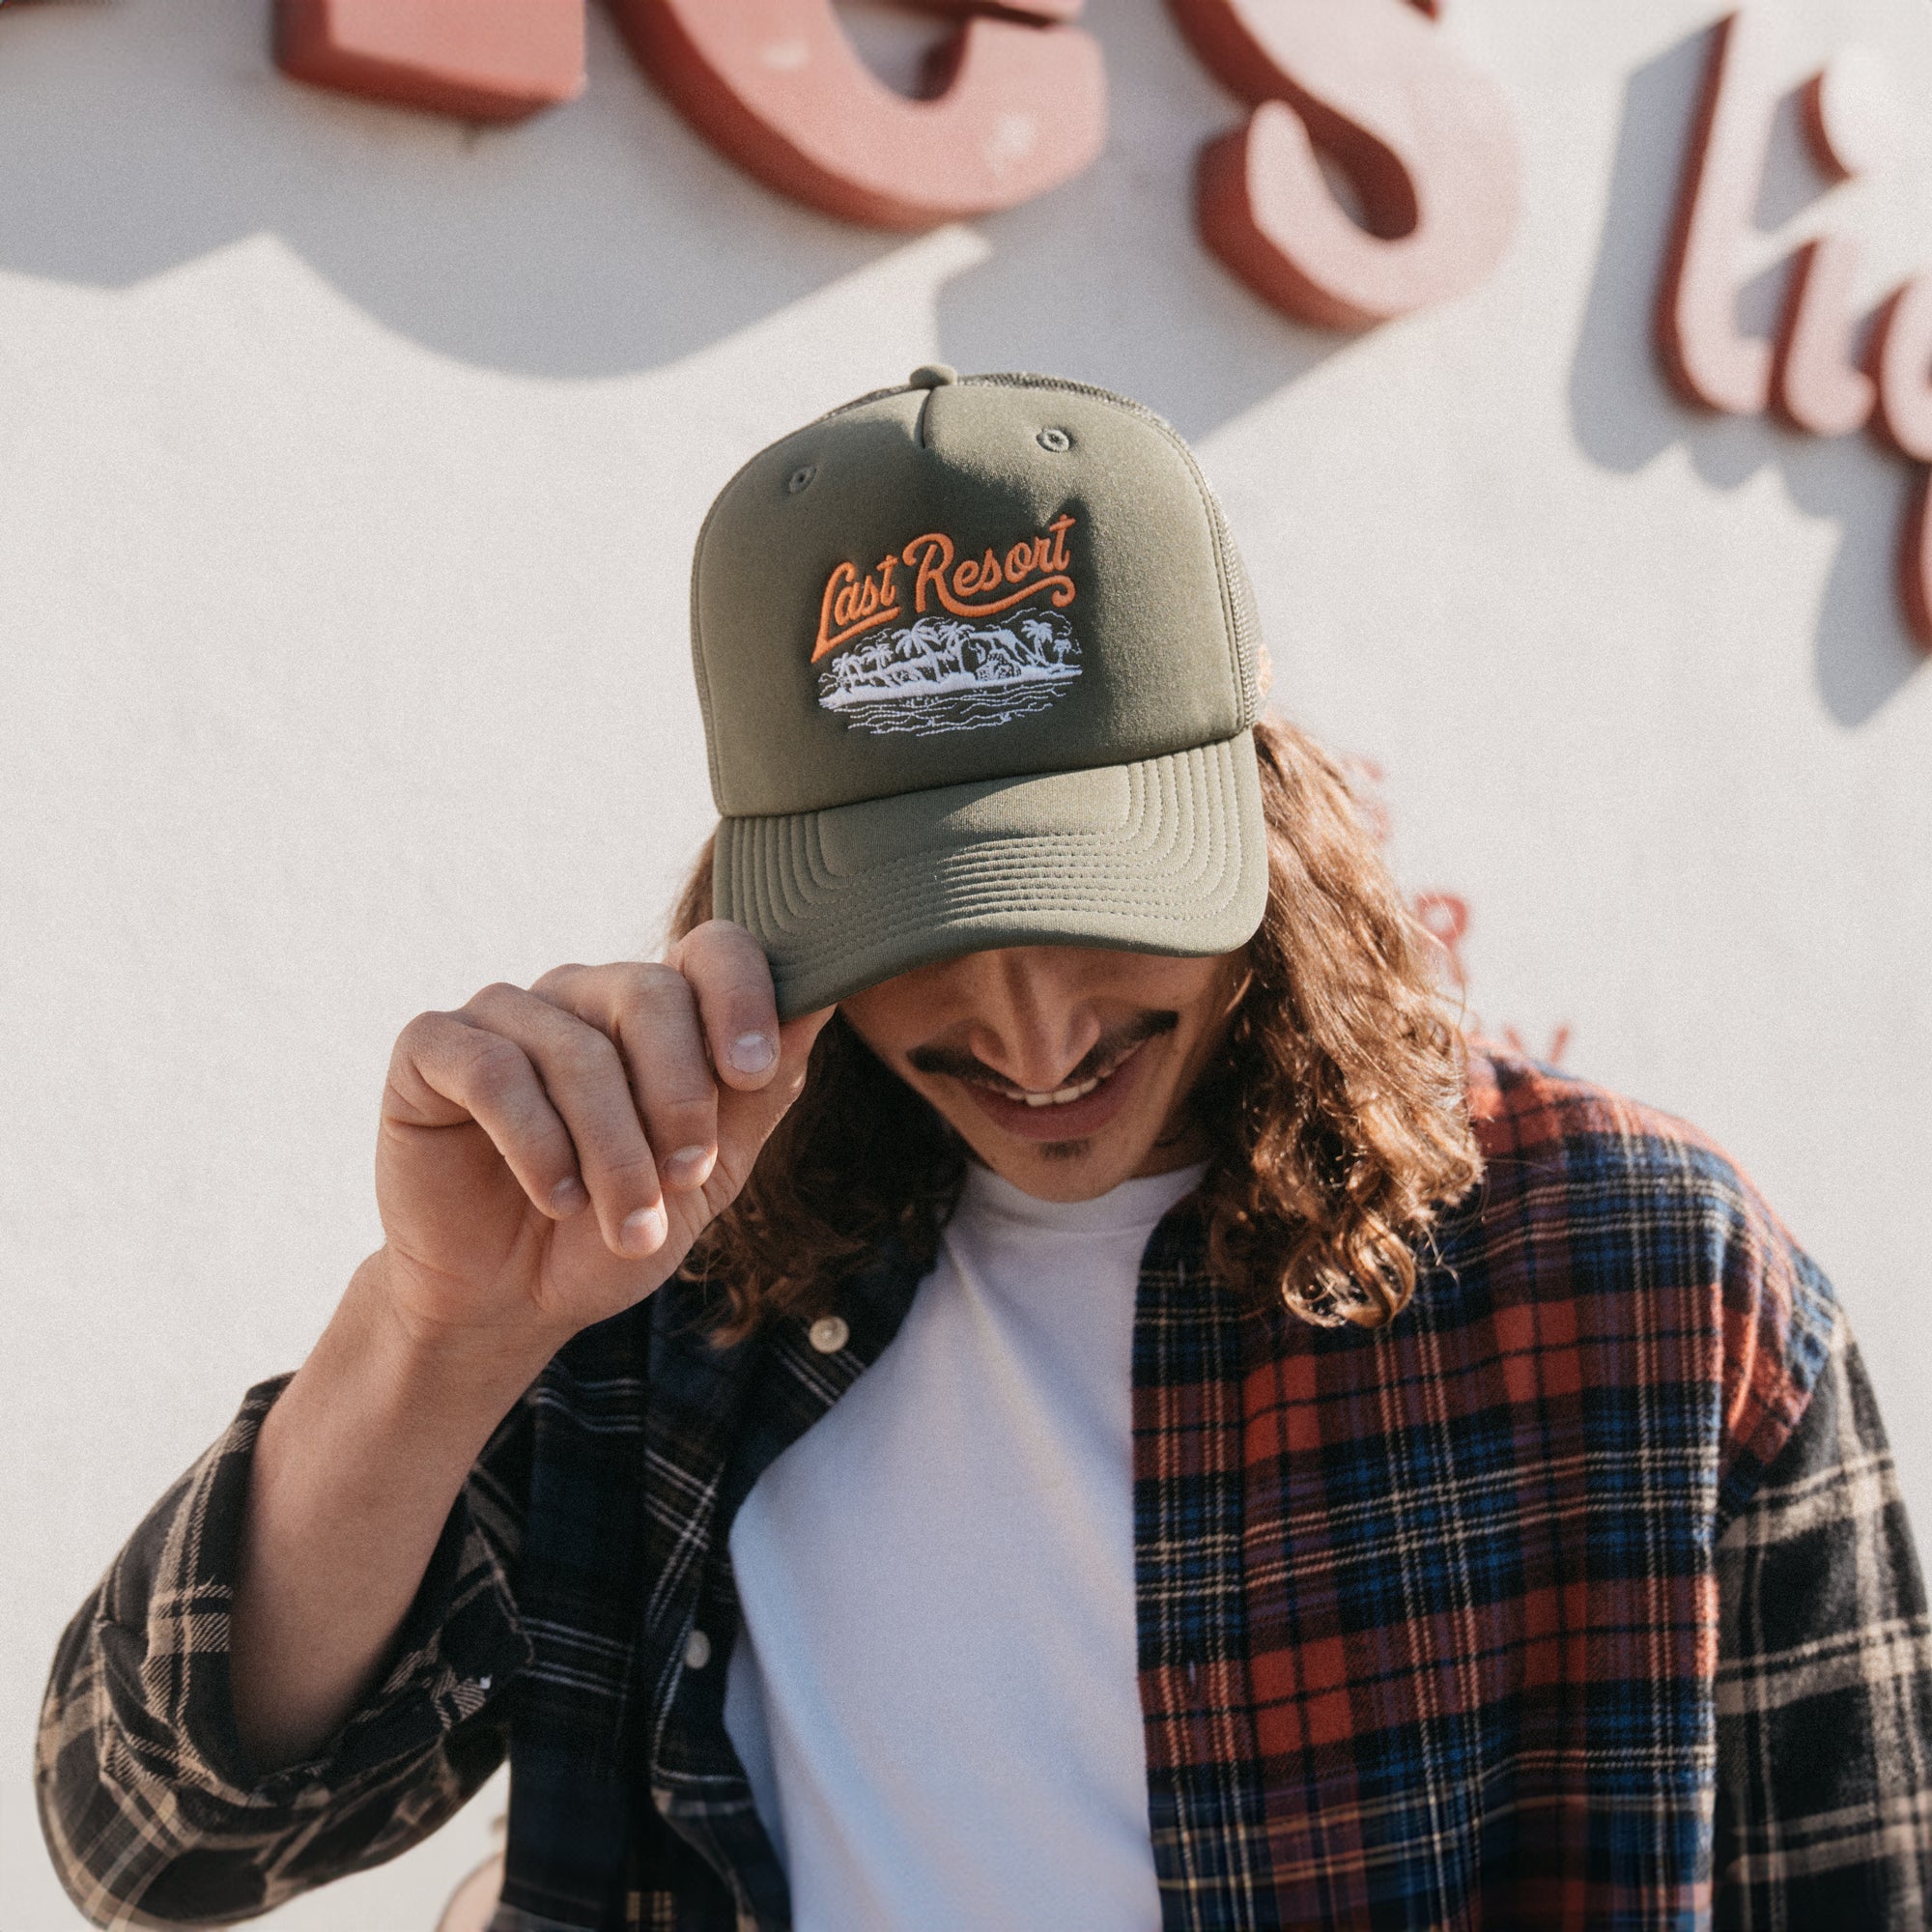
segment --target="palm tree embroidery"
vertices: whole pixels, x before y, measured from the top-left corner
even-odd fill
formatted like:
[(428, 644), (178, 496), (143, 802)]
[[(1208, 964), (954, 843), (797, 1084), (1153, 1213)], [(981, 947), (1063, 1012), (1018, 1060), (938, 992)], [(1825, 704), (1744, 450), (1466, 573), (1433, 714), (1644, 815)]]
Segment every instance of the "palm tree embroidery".
[[(924, 616), (909, 626), (874, 636), (839, 653), (819, 674), (819, 704), (867, 730), (919, 731), (976, 728), (1039, 708), (1080, 674), (1080, 646), (1068, 619), (1055, 611), (1028, 612), (1007, 622), (979, 626), (954, 617)], [(867, 707), (886, 707), (867, 716)]]

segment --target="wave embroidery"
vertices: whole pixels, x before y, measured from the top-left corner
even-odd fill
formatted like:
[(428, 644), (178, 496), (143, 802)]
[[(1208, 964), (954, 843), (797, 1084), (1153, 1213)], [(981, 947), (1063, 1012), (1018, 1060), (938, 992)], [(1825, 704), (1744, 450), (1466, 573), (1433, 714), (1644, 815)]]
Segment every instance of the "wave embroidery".
[(1031, 611), (997, 626), (931, 615), (849, 647), (820, 672), (818, 703), (861, 730), (879, 735), (901, 733), (923, 737), (997, 724), (1048, 708), (1081, 673), (1079, 642), (1068, 620), (1057, 611)]

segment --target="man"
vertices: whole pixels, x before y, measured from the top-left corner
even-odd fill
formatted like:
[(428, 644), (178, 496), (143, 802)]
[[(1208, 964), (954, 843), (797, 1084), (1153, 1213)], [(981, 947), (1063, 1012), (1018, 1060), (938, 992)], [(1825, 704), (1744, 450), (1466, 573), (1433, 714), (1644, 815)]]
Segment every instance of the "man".
[(1932, 1891), (1932, 1670), (1923, 1596), (1871, 1398), (1829, 1287), (1724, 1158), (1688, 1129), (1529, 1064), (1466, 1051), (1436, 1007), (1427, 958), (1333, 768), (1300, 733), (1259, 719), (1259, 640), (1245, 581), (1214, 500), (1179, 438), (1135, 405), (1074, 384), (927, 368), (755, 456), (716, 503), (696, 548), (693, 638), (722, 828), (687, 892), (664, 965), (563, 969), (408, 1026), (392, 1061), (377, 1158), (385, 1236), (296, 1378), (267, 1385), (135, 1535), (62, 1643), (40, 1742), (43, 1818), (69, 1890), (99, 1923), (228, 1921), (400, 1851), (443, 1821), (509, 1751), (514, 1776), (501, 1932), (624, 1927), (990, 1928), (1924, 1926)]

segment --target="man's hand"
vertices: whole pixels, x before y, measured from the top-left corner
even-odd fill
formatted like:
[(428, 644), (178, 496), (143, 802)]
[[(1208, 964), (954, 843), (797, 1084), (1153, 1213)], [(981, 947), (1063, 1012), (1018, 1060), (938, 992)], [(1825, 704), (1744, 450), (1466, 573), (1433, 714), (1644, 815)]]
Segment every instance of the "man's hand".
[(558, 968), (527, 990), (492, 986), (457, 1012), (424, 1014), (403, 1031), (393, 1054), (381, 1122), (377, 1180), (387, 1245), (359, 1269), (316, 1349), (268, 1414), (256, 1447), (230, 1628), (231, 1678), (243, 1754), (263, 1772), (317, 1752), (377, 1679), (461, 1487), (492, 1431), (558, 1348), (578, 1330), (637, 1303), (670, 1276), (707, 1223), (735, 1198), (769, 1134), (803, 1086), (809, 1053), (830, 1009), (779, 1027), (768, 964), (747, 930), (713, 921), (682, 941), (666, 964)]
[(810, 1047), (830, 1009), (780, 1026), (768, 963), (744, 927), (713, 920), (677, 944), (666, 963), (557, 967), (526, 991), (502, 984), (485, 989), (456, 1012), (421, 1014), (398, 1037), (384, 1100), (377, 1168), (378, 1200), (388, 1241), (381, 1262), (387, 1302), (419, 1348), (472, 1340), (543, 1354), (582, 1328), (635, 1304), (673, 1274), (705, 1226), (736, 1197), (764, 1143), (802, 1087)]

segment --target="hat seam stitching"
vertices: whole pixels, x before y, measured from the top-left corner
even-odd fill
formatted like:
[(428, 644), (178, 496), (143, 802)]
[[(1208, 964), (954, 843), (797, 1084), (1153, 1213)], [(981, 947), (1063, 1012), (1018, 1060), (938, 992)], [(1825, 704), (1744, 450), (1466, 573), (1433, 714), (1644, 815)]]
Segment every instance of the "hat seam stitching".
[[(1159, 861), (1160, 848), (1138, 829), (1148, 816), (1145, 800), (1161, 781), (1144, 770), (1128, 767), (1128, 784), (1137, 787), (1141, 799), (1115, 835), (1099, 832), (1036, 834), (1016, 833), (996, 835), (982, 841), (985, 848), (1023, 841), (1028, 849), (1037, 852), (1042, 844), (1061, 840), (1097, 842), (1104, 840), (1111, 851), (1135, 852)], [(841, 882), (847, 875), (833, 872), (824, 862), (821, 829), (814, 823), (807, 833), (817, 852), (811, 865), (814, 877), (825, 880), (831, 893), (851, 890)], [(904, 855), (864, 874), (868, 880), (889, 876), (895, 872), (930, 867), (930, 851)], [(1210, 768), (1204, 754), (1207, 747), (1178, 755), (1188, 760), (1191, 768), (1215, 774), (1208, 782), (1218, 790), (1219, 759)], [(1177, 810), (1156, 821), (1155, 838), (1164, 824), (1179, 829), (1180, 812)]]
[[(1208, 838), (1179, 865), (1161, 863), (1156, 847), (1141, 845), (1135, 865), (1130, 843), (1096, 834), (1021, 835), (987, 842), (988, 849), (971, 856), (980, 863), (976, 888), (991, 883), (1004, 872), (1037, 866), (1042, 837), (1062, 844), (1060, 857), (1073, 859), (1079, 846), (1105, 843), (1102, 852), (1089, 855), (1060, 875), (1074, 880), (1077, 890), (1097, 895), (1118, 879), (1158, 884), (1170, 892), (1193, 889), (1208, 894), (1206, 904), (1170, 913), (1142, 905), (1122, 919), (1149, 916), (1164, 925), (1224, 910), (1239, 888), (1242, 871), (1240, 838)], [(807, 849), (802, 855), (785, 853), (782, 842), (764, 855), (762, 907), (770, 931), (802, 932), (809, 921), (861, 888), (825, 867), (814, 826), (795, 827)], [(864, 874), (869, 924), (889, 920), (918, 901), (917, 877), (930, 868), (930, 856), (918, 853)], [(1202, 772), (1198, 789), (1216, 793), (1222, 807), (1233, 806), (1232, 823), (1239, 825), (1241, 801), (1228, 796), (1230, 775), (1219, 760)], [(1181, 812), (1163, 813), (1160, 825), (1179, 829)], [(1106, 905), (1096, 896), (1093, 909), (1105, 913)], [(1210, 867), (1214, 875), (1208, 884), (1199, 883)], [(1159, 867), (1150, 878), (1149, 858)]]

